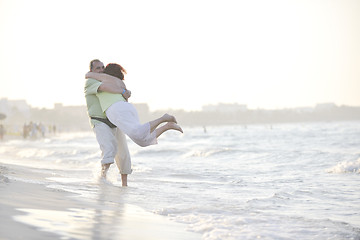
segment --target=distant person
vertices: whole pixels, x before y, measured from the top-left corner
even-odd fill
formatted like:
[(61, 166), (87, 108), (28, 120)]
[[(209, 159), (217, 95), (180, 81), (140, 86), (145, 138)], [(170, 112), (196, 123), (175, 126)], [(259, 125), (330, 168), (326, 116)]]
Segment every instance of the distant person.
[(26, 139), (29, 135), (30, 129), (29, 125), (28, 125), (25, 123), (24, 122), (23, 129), (23, 138)]
[(1, 123), (0, 126), (0, 140), (3, 140), (4, 138), (4, 134), (5, 136), (6, 131), (3, 125)]
[(42, 137), (45, 137), (45, 132), (46, 130), (44, 125), (40, 122), (38, 125), (38, 129), (40, 132)]
[[(85, 85), (85, 95), (88, 114), (90, 118), (90, 123), (92, 127), (99, 145), (102, 152), (102, 161), (101, 159), (102, 168), (101, 173), (102, 177), (106, 177), (106, 174), (111, 164), (114, 163), (114, 157), (121, 175), (122, 182), (122, 186), (127, 186), (127, 175), (131, 173), (131, 160), (126, 138), (123, 132), (111, 124), (102, 110), (100, 104), (99, 100), (96, 95), (98, 92), (105, 91), (111, 91), (115, 93), (123, 93), (126, 98), (130, 98), (130, 91), (123, 92), (123, 89), (115, 84), (96, 81), (95, 79), (87, 78)], [(102, 73), (104, 69), (104, 65), (100, 60), (96, 59), (90, 62), (90, 72)]]
[(29, 135), (30, 139), (36, 139), (37, 137), (38, 130), (36, 124), (31, 121), (29, 125)]
[[(169, 130), (175, 130), (180, 132), (184, 132), (177, 123), (175, 117), (168, 114), (165, 114), (161, 117), (149, 122), (142, 124), (140, 123), (137, 111), (133, 105), (127, 102), (127, 100), (123, 95), (114, 93), (105, 92), (101, 92), (96, 94), (99, 99), (101, 107), (103, 111), (112, 123), (122, 130), (126, 134), (138, 145), (144, 147), (155, 144), (157, 144), (157, 138), (163, 133)], [(123, 92), (126, 92), (126, 87), (123, 82), (126, 72), (124, 68), (118, 64), (111, 63), (113, 64), (108, 64), (102, 73), (89, 72), (86, 76), (102, 81), (108, 81), (108, 75), (118, 78), (113, 81), (123, 86)], [(166, 122), (166, 124), (158, 128), (160, 124)]]

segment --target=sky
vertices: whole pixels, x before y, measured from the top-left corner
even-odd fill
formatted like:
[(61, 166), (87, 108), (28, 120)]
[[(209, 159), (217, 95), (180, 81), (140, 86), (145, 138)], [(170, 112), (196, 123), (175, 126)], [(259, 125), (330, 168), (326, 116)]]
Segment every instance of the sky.
[(85, 105), (83, 90), (85, 81), (84, 76), (89, 69), (89, 62), (96, 58), (102, 60), (105, 64), (114, 62), (122, 65), (129, 72), (125, 77), (125, 83), (132, 92), (131, 103), (148, 103), (151, 110), (170, 109), (200, 110), (204, 105), (221, 103), (244, 104), (251, 108), (276, 109), (298, 107), (310, 107), (320, 103), (332, 102), (338, 105), (360, 106), (360, 0), (183, 0), (179, 1), (161, 0), (98, 1), (88, 0), (0, 0), (0, 98), (12, 100), (24, 99), (33, 107), (52, 108), (55, 102), (67, 105)]

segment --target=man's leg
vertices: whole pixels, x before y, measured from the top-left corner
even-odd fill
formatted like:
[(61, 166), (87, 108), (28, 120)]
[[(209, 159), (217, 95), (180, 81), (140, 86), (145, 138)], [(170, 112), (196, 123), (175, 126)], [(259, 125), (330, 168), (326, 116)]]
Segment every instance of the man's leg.
[(131, 164), (131, 160), (130, 153), (128, 148), (127, 139), (125, 135), (121, 130), (117, 128), (116, 134), (117, 146), (118, 151), (116, 155), (115, 160), (117, 164), (117, 166), (121, 175), (122, 182), (122, 186), (127, 186), (127, 175), (132, 173)]
[(95, 125), (93, 129), (100, 147), (102, 153), (101, 154), (102, 158), (101, 163), (102, 166), (101, 171), (101, 175), (102, 177), (106, 177), (107, 171), (108, 171), (111, 164), (114, 163), (114, 158), (116, 154), (117, 150), (117, 147), (115, 133), (116, 130), (111, 128), (104, 123), (100, 122)]
[(106, 178), (106, 175), (110, 167), (111, 163), (107, 163), (109, 164), (102, 164), (101, 173), (101, 177)]
[(129, 186), (127, 184), (127, 178), (128, 174), (121, 174), (122, 184), (123, 187)]

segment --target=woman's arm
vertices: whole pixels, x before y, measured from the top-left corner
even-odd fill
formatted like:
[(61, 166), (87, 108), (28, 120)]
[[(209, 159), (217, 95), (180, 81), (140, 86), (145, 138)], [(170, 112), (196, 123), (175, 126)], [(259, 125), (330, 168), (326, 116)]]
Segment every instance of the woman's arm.
[(102, 82), (98, 89), (98, 91), (100, 91), (112, 93), (122, 94), (124, 91), (124, 89), (120, 87), (116, 84), (105, 82), (107, 83)]
[(120, 87), (116, 84), (110, 83), (106, 83), (102, 82), (98, 89), (98, 91), (108, 92), (111, 93), (120, 94), (124, 97), (127, 102), (128, 100), (128, 99), (131, 95), (131, 91), (126, 89), (124, 89)]
[(104, 83), (109, 83), (116, 84), (120, 87), (124, 89), (126, 89), (126, 86), (123, 81), (118, 78), (115, 77), (107, 74), (102, 73), (88, 72), (85, 76), (85, 78), (91, 78), (95, 79)]

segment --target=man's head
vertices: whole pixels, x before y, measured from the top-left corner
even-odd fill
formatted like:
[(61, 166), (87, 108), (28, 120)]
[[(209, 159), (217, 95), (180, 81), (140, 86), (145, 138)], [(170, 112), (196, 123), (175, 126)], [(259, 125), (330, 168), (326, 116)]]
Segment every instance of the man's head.
[(90, 72), (102, 73), (104, 70), (104, 65), (100, 60), (96, 59), (95, 59), (91, 61), (90, 64)]

